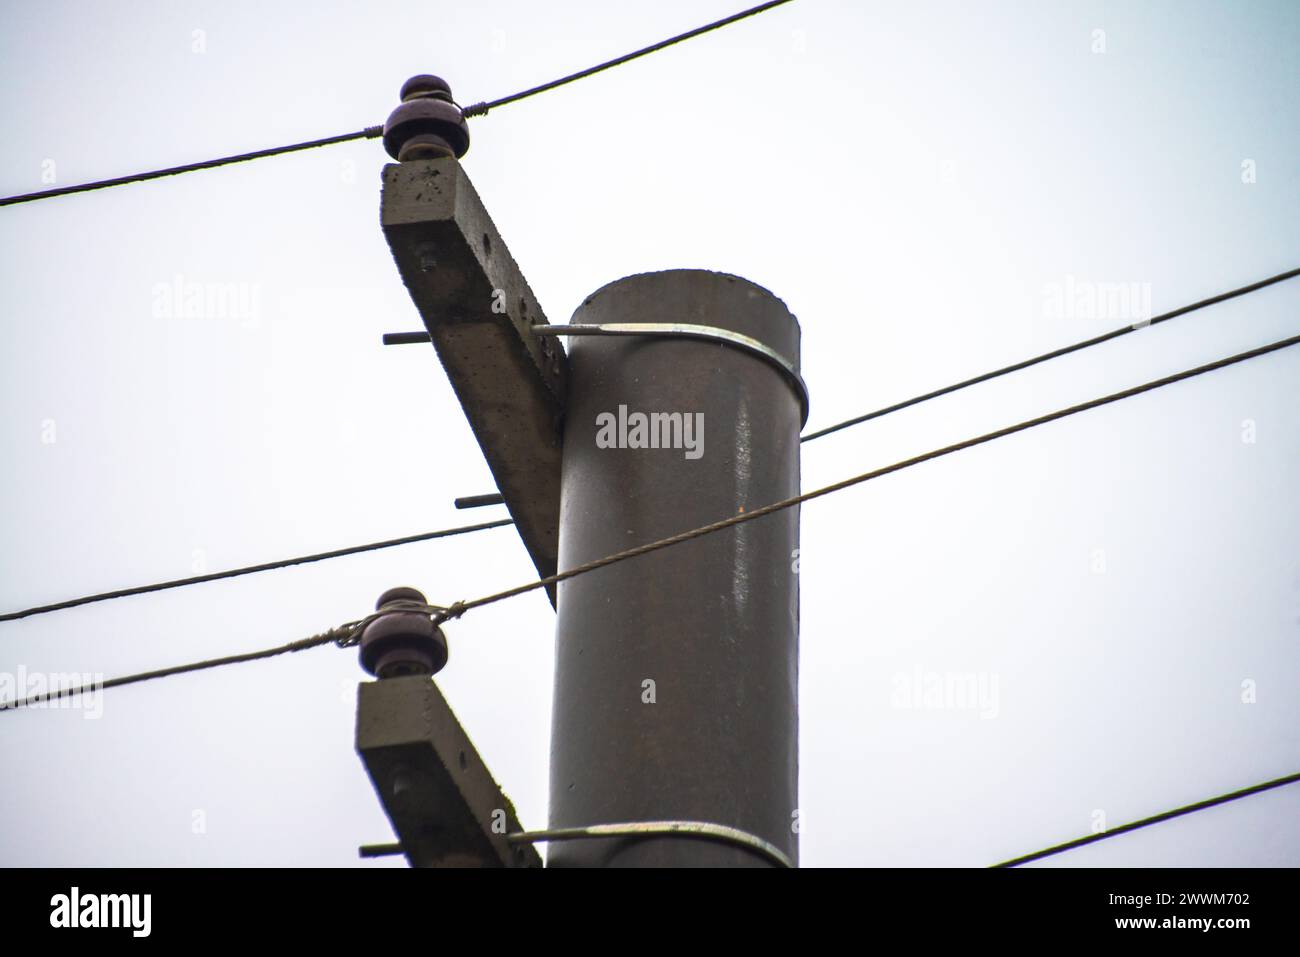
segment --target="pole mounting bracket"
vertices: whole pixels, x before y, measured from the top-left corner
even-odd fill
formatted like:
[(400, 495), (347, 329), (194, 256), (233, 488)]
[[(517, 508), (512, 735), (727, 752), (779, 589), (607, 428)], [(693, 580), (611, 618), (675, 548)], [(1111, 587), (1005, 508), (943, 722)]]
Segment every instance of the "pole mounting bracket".
[(614, 323), (567, 325), (534, 325), (528, 328), (535, 335), (574, 336), (650, 336), (700, 339), (715, 341), (756, 355), (783, 373), (795, 388), (800, 398), (803, 424), (807, 422), (810, 400), (807, 386), (795, 365), (775, 350), (756, 339), (737, 332), (713, 326), (687, 323), (656, 323)]
[(723, 842), (756, 852), (782, 868), (793, 868), (794, 864), (788, 856), (773, 844), (746, 831), (730, 826), (698, 821), (647, 821), (643, 822), (615, 823), (507, 834), (507, 840), (513, 844), (526, 844), (573, 840), (627, 837), (683, 836)]

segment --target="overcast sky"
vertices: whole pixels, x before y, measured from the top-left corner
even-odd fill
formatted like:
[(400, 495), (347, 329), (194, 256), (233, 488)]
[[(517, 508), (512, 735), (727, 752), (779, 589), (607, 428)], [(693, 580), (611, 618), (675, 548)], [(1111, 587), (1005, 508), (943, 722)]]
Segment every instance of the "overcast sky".
[[(475, 118), (465, 167), (551, 321), (565, 322), (587, 293), (622, 275), (672, 267), (724, 269), (772, 289), (800, 319), (814, 428), (1194, 300), (1300, 265), (1300, 6), (1289, 2), (795, 3), (575, 85)], [(809, 502), (802, 511), (801, 836), (804, 865), (983, 865), (1300, 769), (1300, 349), (1290, 349)], [(382, 146), (369, 141), (0, 210), (0, 610), (500, 517), (504, 509), (454, 512), (451, 499), (494, 489), (480, 452), (431, 349), (380, 347), (381, 333), (421, 328), (378, 225)], [(0, 194), (26, 192), (350, 131), (384, 121), (408, 75), (440, 73), (463, 103), (499, 97), (735, 11), (744, 0), (555, 3), (4, 3), (0, 15)], [(393, 838), (353, 746), (356, 653), (328, 649), (105, 692), (99, 708), (0, 714), (0, 863), (28, 865), (397, 865), (357, 861), (356, 846)], [(530, 580), (536, 571), (508, 528), (0, 624), (0, 672), (120, 674), (283, 643), (366, 614), (384, 588), (409, 583), (444, 605)], [(1300, 332), (1300, 283), (1291, 282), (804, 446), (804, 489)], [(437, 681), (529, 828), (545, 825), (554, 612), (537, 591), (447, 625), (452, 661)], [(1051, 859), (1051, 865), (1300, 864), (1300, 786), (1271, 792)], [(899, 690), (933, 678), (982, 680), (987, 697), (973, 707), (907, 708)], [(188, 317), (165, 304), (175, 284), (238, 290), (244, 310)], [(1119, 315), (1088, 305), (1090, 294), (1135, 290)]]

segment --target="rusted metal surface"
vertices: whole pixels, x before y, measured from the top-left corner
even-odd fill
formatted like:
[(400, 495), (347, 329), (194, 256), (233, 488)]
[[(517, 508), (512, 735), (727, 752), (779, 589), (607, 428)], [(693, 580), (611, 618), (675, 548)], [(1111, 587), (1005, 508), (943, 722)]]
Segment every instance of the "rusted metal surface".
[[(797, 863), (797, 839), (798, 509), (791, 509), (565, 581), (559, 586), (549, 830), (668, 820), (705, 822), (754, 835)], [(564, 445), (560, 568), (567, 568), (798, 494), (801, 394), (791, 377), (761, 355), (721, 342), (665, 336), (581, 337), (570, 345), (571, 396)], [(594, 293), (573, 316), (573, 324), (656, 323), (719, 327), (756, 340), (798, 370), (799, 326), (784, 304), (764, 289), (737, 277), (693, 269), (627, 277)], [(594, 838), (551, 846), (550, 866), (774, 866), (773, 858), (742, 846), (657, 834)], [(609, 440), (602, 427), (631, 421), (632, 413), (702, 415), (699, 454), (688, 449)]]
[(534, 847), (509, 841), (507, 835), (523, 831), (510, 800), (504, 795), (433, 681), (427, 676), (407, 676), (359, 684), (356, 746), (410, 865), (417, 867), (541, 867), (541, 860)]
[[(535, 337), (526, 330), (534, 324), (547, 324), (543, 311), (457, 160), (446, 158), (387, 165), (383, 175), (382, 226), (399, 270), (540, 577), (555, 573), (558, 544), (559, 492), (563, 413), (567, 386), (567, 361), (564, 349), (553, 337)], [(436, 422), (433, 434), (447, 438), (451, 433), (445, 422)]]

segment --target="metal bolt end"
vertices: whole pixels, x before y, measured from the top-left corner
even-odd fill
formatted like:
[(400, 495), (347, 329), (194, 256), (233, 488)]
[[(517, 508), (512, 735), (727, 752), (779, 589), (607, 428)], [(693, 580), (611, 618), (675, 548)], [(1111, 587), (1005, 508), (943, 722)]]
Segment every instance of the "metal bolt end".
[(425, 613), (399, 610), (385, 611), (392, 603), (405, 601), (427, 604), (425, 596), (415, 588), (399, 587), (383, 592), (375, 607), (380, 614), (364, 628), (360, 642), (360, 663), (367, 672), (381, 679), (418, 675), (432, 675), (442, 670), (448, 660), (448, 648), (445, 636)]
[(463, 156), (469, 147), (469, 131), (461, 110), (454, 102), (449, 85), (439, 77), (431, 75), (419, 75), (408, 79), (401, 89), (402, 104), (390, 114), (384, 126), (383, 143), (389, 155), (400, 162), (413, 160)]

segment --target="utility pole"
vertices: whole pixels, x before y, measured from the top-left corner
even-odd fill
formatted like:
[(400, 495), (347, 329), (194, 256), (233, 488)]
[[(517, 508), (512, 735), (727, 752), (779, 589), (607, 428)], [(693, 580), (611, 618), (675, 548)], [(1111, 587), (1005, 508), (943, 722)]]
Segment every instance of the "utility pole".
[[(551, 765), (550, 828), (652, 820), (702, 821), (739, 828), (797, 859), (798, 512), (792, 509), (562, 582), (559, 590)], [(574, 315), (574, 325), (689, 324), (750, 337), (776, 354), (771, 358), (708, 333), (696, 338), (649, 334), (615, 338), (580, 337), (570, 345), (570, 387), (562, 458), (560, 568), (565, 569), (799, 493), (799, 435), (807, 400), (797, 373), (800, 327), (781, 301), (743, 278), (703, 271), (677, 270), (622, 278), (591, 295)], [(552, 866), (746, 866), (770, 863), (750, 849), (675, 836), (636, 839), (605, 839), (553, 845), (548, 860)]]
[[(444, 81), (427, 75), (408, 81), (383, 137), (397, 164), (385, 167), (381, 221), (400, 273), (424, 321), (426, 333), (385, 336), (386, 343), (432, 342), (531, 556), (543, 576), (798, 494), (800, 431), (807, 416), (808, 393), (799, 374), (799, 325), (779, 298), (742, 278), (697, 269), (628, 276), (588, 296), (568, 326), (550, 325), (458, 161), (468, 147), (468, 131)], [(767, 866), (797, 862), (798, 509), (788, 510), (566, 580), (551, 594), (558, 610), (549, 830), (511, 839), (553, 841), (548, 862), (558, 866)], [(362, 751), (391, 819), (409, 834), (441, 833), (437, 807), (392, 802), (385, 793), (387, 769)], [(365, 741), (389, 749), (388, 725), (402, 719), (372, 706)], [(432, 769), (453, 767), (450, 757), (419, 750), (438, 735), (421, 728), (415, 748)], [(448, 862), (441, 836), (422, 857)], [(482, 822), (491, 809), (466, 806), (463, 819)], [(420, 674), (376, 683), (398, 689), (395, 681), (433, 683)], [(566, 355), (557, 336), (576, 338)]]

